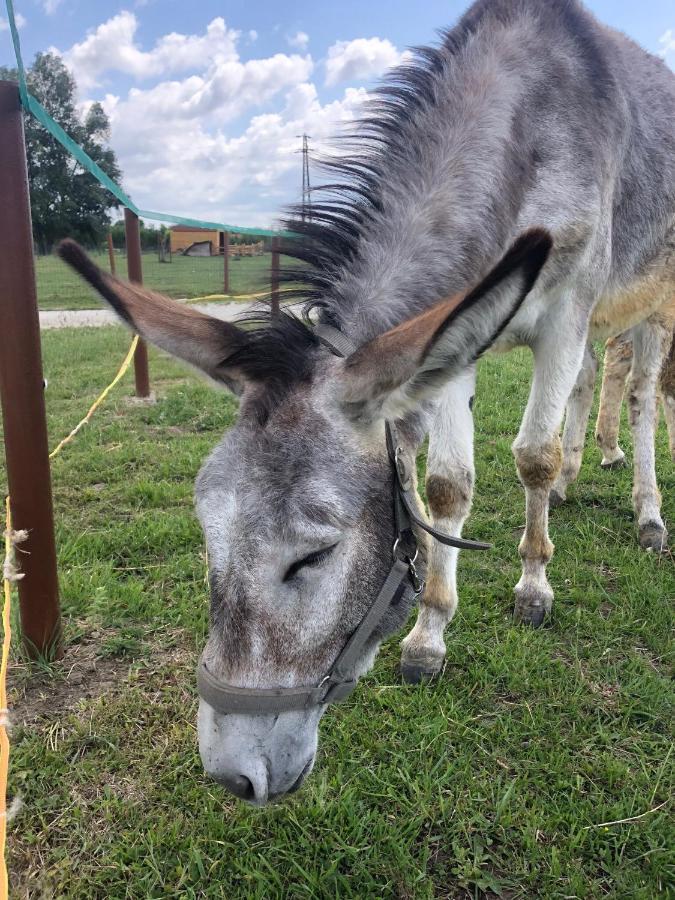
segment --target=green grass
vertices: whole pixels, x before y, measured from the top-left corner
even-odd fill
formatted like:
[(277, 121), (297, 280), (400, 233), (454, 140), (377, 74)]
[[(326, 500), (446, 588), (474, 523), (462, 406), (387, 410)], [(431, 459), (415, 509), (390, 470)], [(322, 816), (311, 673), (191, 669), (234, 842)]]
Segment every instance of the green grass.
[[(223, 261), (221, 257), (199, 258), (174, 255), (171, 263), (160, 263), (156, 253), (143, 253), (143, 263), (144, 284), (173, 298), (191, 298), (214, 294), (221, 294), (223, 290)], [(67, 266), (55, 255), (35, 257), (38, 302), (41, 309), (79, 309), (100, 308), (101, 302), (95, 293)], [(231, 294), (244, 294), (269, 289), (270, 279), (271, 253), (256, 257), (231, 258), (229, 266), (229, 285)], [(116, 254), (116, 269), (118, 276), (127, 277), (126, 255)], [(100, 266), (109, 270), (108, 252), (92, 254)]]
[[(295, 797), (261, 811), (238, 804), (204, 778), (196, 747), (194, 665), (207, 628), (202, 539), (192, 512), (192, 482), (201, 460), (235, 416), (235, 403), (153, 352), (150, 371), (161, 401), (154, 407), (128, 406), (129, 379), (53, 465), (61, 585), (67, 640), (63, 661), (31, 671), (16, 663), (10, 675), (18, 705), (12, 737), (11, 788), (25, 804), (9, 828), (11, 875), (15, 896), (86, 898), (533, 898), (650, 898), (674, 895), (672, 807), (662, 805), (672, 792), (672, 614), (675, 585), (673, 559), (639, 551), (630, 502), (631, 471), (603, 472), (592, 446), (566, 506), (550, 516), (557, 551), (548, 571), (557, 596), (550, 626), (534, 631), (511, 623), (512, 589), (519, 575), (517, 544), (524, 503), (509, 450), (527, 396), (530, 356), (520, 352), (482, 362), (476, 401), (478, 491), (468, 533), (496, 543), (490, 554), (463, 554), (460, 566), (460, 609), (447, 634), (447, 666), (432, 686), (402, 687), (396, 670), (401, 634), (386, 643), (374, 668), (350, 699), (324, 716), (316, 771)], [(114, 328), (43, 335), (51, 443), (70, 429), (112, 375), (128, 344), (128, 334)], [(660, 425), (657, 451), (665, 517), (675, 521), (675, 476)], [(635, 822), (600, 826), (648, 812)], [(631, 454), (624, 422), (623, 447)]]

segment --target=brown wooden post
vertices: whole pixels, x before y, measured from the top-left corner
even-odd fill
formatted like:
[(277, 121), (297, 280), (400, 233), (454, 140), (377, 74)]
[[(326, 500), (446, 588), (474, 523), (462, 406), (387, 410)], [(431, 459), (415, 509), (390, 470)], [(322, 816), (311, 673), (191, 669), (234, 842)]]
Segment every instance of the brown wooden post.
[(45, 408), (38, 309), (35, 278), (29, 192), (23, 126), (23, 114), (16, 84), (0, 80), (0, 196), (3, 202), (0, 217), (0, 396), (2, 407), (8, 485), (14, 530), (28, 530), (28, 537), (17, 554), (24, 577), (18, 583), (22, 637), (29, 655), (56, 656), (60, 648), (61, 627), (48, 443)]
[(223, 252), (224, 262), (223, 266), (224, 288), (223, 292), (227, 295), (230, 291), (229, 282), (229, 231), (223, 231)]
[[(125, 207), (125, 226), (127, 257), (127, 268), (129, 280), (139, 284), (143, 284), (139, 220), (137, 214)], [(150, 398), (150, 389), (147, 346), (144, 341), (140, 340), (134, 355), (134, 361), (136, 396), (142, 398)]]
[(109, 259), (110, 270), (112, 274), (116, 274), (116, 268), (112, 233), (108, 231), (107, 240)]
[(275, 315), (279, 313), (280, 295), (280, 239), (277, 237), (272, 237), (272, 244), (271, 281), (271, 295), (272, 311)]

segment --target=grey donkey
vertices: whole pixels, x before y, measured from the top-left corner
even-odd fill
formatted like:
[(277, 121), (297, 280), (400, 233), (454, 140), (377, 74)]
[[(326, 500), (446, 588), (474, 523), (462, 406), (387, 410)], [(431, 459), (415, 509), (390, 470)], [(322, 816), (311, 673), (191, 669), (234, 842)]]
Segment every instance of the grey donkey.
[[(331, 167), (333, 180), (313, 201), (311, 218), (289, 225), (302, 237), (285, 248), (302, 263), (288, 270), (289, 281), (303, 280), (304, 321), (287, 313), (257, 324), (227, 324), (100, 272), (73, 243), (63, 245), (60, 254), (94, 285), (133, 330), (240, 395), (239, 420), (207, 459), (196, 482), (196, 506), (208, 543), (211, 593), (211, 629), (203, 660), (227, 684), (250, 690), (318, 685), (365, 613), (390, 567), (394, 532), (391, 469), (385, 446), (384, 420), (393, 421), (410, 451), (429, 433), (427, 494), (434, 525), (458, 536), (469, 513), (474, 483), (472, 408), (476, 361), (489, 348), (502, 351), (525, 344), (535, 355), (531, 394), (512, 450), (526, 497), (526, 527), (520, 546), (522, 576), (515, 588), (517, 620), (539, 626), (551, 608), (553, 593), (545, 572), (554, 548), (548, 536), (549, 493), (576, 467), (575, 409), (571, 409), (563, 443), (558, 436), (566, 405), (580, 403), (574, 384), (586, 375), (588, 340), (633, 329), (635, 365), (645, 376), (635, 387), (634, 426), (641, 448), (653, 447), (654, 387), (665, 345), (656, 317), (675, 280), (675, 78), (662, 62), (598, 22), (574, 0), (479, 0), (435, 48), (423, 48), (379, 90)], [(259, 805), (296, 789), (313, 766), (323, 703), (277, 714), (222, 714), (202, 699), (197, 730), (205, 770), (240, 797)], [(432, 541), (428, 556), (428, 577), (415, 626), (403, 642), (402, 672), (411, 681), (438, 673), (445, 655), (444, 630), (455, 610), (457, 551)], [(652, 466), (635, 497), (638, 529), (664, 535)], [(392, 606), (353, 667), (356, 678), (370, 668), (381, 640), (405, 624), (410, 602)], [(340, 330), (359, 349), (341, 360), (318, 340), (311, 326), (318, 321)]]

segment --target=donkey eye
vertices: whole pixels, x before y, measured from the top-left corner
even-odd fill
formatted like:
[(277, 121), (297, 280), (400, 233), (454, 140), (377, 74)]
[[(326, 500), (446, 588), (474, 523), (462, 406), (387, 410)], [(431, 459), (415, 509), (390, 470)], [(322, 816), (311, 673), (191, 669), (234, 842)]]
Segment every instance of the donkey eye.
[(293, 563), (288, 569), (283, 577), (283, 581), (286, 582), (293, 578), (298, 571), (304, 567), (311, 566), (317, 566), (324, 562), (332, 553), (336, 549), (337, 543), (321, 550), (312, 552), (303, 558)]

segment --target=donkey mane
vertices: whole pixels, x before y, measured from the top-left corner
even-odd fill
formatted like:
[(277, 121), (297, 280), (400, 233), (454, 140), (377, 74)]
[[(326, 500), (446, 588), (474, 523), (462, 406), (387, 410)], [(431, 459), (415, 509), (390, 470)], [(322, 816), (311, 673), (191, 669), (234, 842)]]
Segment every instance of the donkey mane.
[[(409, 61), (391, 71), (366, 105), (363, 115), (338, 139), (338, 154), (320, 157), (316, 162), (331, 178), (313, 190), (309, 216), (304, 217), (300, 203), (289, 207), (284, 227), (299, 236), (282, 241), (282, 252), (287, 259), (280, 274), (286, 300), (304, 312), (304, 322), (286, 309), (274, 322), (270, 314), (258, 314), (254, 340), (241, 359), (251, 377), (281, 386), (309, 378), (317, 355), (307, 353), (316, 343), (311, 333), (309, 317), (340, 327), (353, 315), (353, 304), (342, 295), (341, 278), (360, 264), (362, 254), (385, 215), (383, 194), (393, 169), (400, 175), (424, 168), (416, 140), (425, 125), (429, 142), (437, 139), (427, 124), (442, 101), (442, 94), (464, 63), (472, 66), (470, 43), (482, 34), (508, 29), (526, 17), (536, 30), (556, 35), (558, 40), (570, 46), (588, 93), (594, 95), (598, 104), (607, 106), (615, 86), (601, 27), (576, 0), (478, 0), (453, 28), (440, 32), (440, 45), (413, 48)], [(519, 149), (527, 144), (519, 133), (520, 121), (513, 121), (513, 133), (502, 164), (501, 208), (489, 207), (493, 222), (486, 222), (483, 235), (456, 235), (451, 220), (430, 208), (426, 227), (432, 239), (454, 240), (462, 257), (454, 272), (435, 273), (414, 303), (425, 307), (460, 289), (466, 289), (494, 264), (504, 250), (521, 203), (539, 162), (536, 151), (519, 158)], [(420, 312), (419, 307), (403, 310), (390, 308), (382, 329), (398, 323), (397, 316)]]
[(313, 189), (309, 217), (304, 217), (302, 204), (289, 206), (284, 226), (301, 237), (283, 241), (282, 252), (301, 265), (286, 264), (280, 280), (293, 286), (286, 289), (286, 296), (303, 305), (306, 312), (316, 309), (321, 320), (337, 326), (341, 321), (340, 294), (334, 289), (339, 276), (359, 255), (360, 245), (368, 226), (382, 213), (381, 190), (393, 161), (415, 167), (416, 152), (410, 141), (411, 124), (418, 113), (433, 110), (438, 103), (438, 83), (450, 74), (448, 70), (473, 37), (488, 24), (509, 27), (527, 14), (541, 27), (555, 30), (573, 43), (580, 65), (584, 69), (589, 88), (601, 102), (609, 100), (615, 83), (605, 52), (598, 23), (576, 0), (478, 0), (454, 26), (439, 32), (441, 43), (437, 46), (423, 46), (410, 49), (412, 59), (388, 72), (365, 106), (364, 113), (344, 134), (337, 136), (340, 154), (321, 156), (315, 161), (319, 168), (330, 174), (332, 180)]

